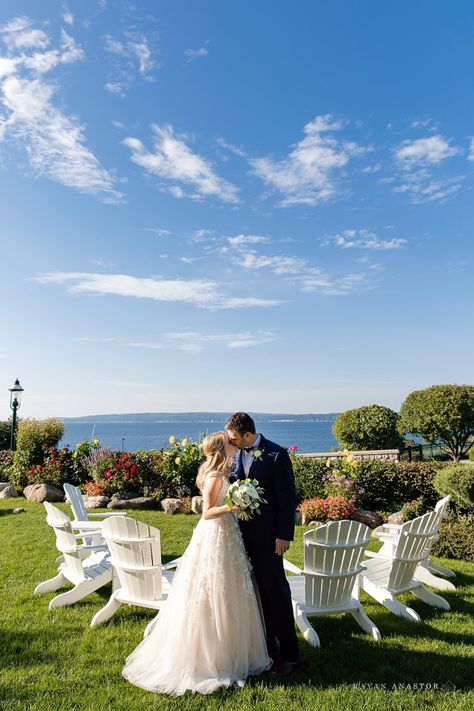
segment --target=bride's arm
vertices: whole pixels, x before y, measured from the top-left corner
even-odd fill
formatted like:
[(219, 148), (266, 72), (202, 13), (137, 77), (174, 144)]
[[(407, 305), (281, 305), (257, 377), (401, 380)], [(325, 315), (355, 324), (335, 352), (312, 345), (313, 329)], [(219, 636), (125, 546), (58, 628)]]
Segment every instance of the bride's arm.
[(217, 518), (234, 510), (226, 504), (219, 506), (214, 505), (222, 486), (222, 478), (219, 476), (211, 476), (206, 479), (203, 491), (203, 518), (208, 520)]

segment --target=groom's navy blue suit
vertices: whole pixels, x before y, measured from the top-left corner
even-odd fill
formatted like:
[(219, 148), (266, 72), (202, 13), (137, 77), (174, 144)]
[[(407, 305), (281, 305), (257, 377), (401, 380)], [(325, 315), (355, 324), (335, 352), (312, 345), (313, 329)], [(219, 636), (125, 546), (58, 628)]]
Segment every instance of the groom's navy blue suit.
[[(279, 658), (286, 661), (296, 661), (299, 655), (292, 608), (290, 589), (284, 572), (283, 557), (275, 553), (275, 540), (278, 538), (289, 541), (293, 540), (295, 520), (296, 496), (292, 465), (286, 449), (268, 440), (262, 434), (258, 448), (263, 453), (261, 458), (253, 459), (249, 472), (248, 477), (257, 480), (264, 490), (263, 498), (268, 502), (260, 506), (261, 515), (256, 514), (250, 521), (239, 521), (246, 549), (252, 564), (261, 600), (266, 629), (268, 653), (274, 660)], [(242, 451), (237, 454), (235, 477), (241, 479), (246, 478), (242, 460)]]

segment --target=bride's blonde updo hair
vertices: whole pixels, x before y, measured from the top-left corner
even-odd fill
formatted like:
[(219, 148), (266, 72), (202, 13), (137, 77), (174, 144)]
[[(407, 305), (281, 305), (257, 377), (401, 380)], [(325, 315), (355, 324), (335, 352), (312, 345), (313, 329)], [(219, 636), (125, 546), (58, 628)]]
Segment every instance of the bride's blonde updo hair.
[(202, 447), (203, 451), (206, 456), (206, 461), (200, 466), (196, 482), (197, 486), (201, 491), (204, 487), (204, 483), (207, 476), (211, 473), (225, 475), (230, 471), (232, 461), (227, 456), (225, 450), (226, 436), (226, 432), (218, 432), (207, 435), (202, 442)]

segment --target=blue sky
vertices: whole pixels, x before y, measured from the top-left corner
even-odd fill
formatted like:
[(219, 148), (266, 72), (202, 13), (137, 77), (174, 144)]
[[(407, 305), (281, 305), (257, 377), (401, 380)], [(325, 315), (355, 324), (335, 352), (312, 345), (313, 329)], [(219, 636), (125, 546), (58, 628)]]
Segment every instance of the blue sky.
[(237, 410), (302, 413), (338, 411), (375, 402), (398, 409), (408, 393), (435, 383), (472, 383), (472, 267), (474, 128), (472, 84), (474, 11), (471, 2), (345, 1), (256, 2), (75, 0), (3, 0), (0, 6), (0, 157), (2, 333), (0, 337), (0, 386), (4, 389), (0, 417), (8, 417), (8, 388), (18, 376), (25, 389), (22, 414), (41, 417), (140, 411)]

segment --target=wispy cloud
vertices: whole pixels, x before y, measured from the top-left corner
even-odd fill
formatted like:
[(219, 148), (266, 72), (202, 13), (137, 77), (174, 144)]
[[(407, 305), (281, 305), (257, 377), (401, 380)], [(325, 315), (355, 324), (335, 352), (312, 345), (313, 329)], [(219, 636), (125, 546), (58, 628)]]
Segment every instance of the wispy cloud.
[[(207, 56), (209, 52), (205, 45), (203, 46), (197, 49), (193, 49), (189, 48), (184, 51), (184, 54), (188, 63), (192, 62), (199, 58)], [(204, 45), (210, 44), (208, 39)]]
[(116, 179), (103, 167), (87, 145), (83, 127), (78, 123), (77, 119), (66, 115), (54, 105), (53, 98), (58, 86), (46, 82), (43, 77), (47, 72), (61, 64), (72, 63), (84, 58), (83, 49), (62, 29), (58, 47), (43, 51), (35, 51), (31, 54), (26, 54), (25, 49), (43, 50), (50, 45), (50, 40), (43, 30), (35, 30), (28, 18), (23, 17), (13, 20), (0, 28), (0, 34), (8, 49), (8, 56), (0, 59), (0, 105), (4, 107), (5, 115), (0, 127), (0, 141), (8, 137), (24, 148), (30, 165), (35, 176), (46, 177), (81, 192), (93, 194), (108, 202), (120, 202), (123, 196), (115, 187)]
[(453, 146), (442, 136), (438, 134), (430, 137), (412, 140), (405, 140), (394, 151), (396, 160), (406, 169), (410, 169), (415, 166), (429, 166), (438, 165), (443, 161), (459, 153), (459, 149)]
[(62, 13), (61, 12), (62, 16), (64, 22), (69, 25), (74, 25), (74, 16), (68, 5), (64, 4), (63, 6)]
[(233, 247), (231, 254), (231, 260), (233, 264), (243, 269), (256, 272), (264, 270), (268, 270), (276, 276), (283, 277), (284, 283), (292, 288), (296, 288), (304, 292), (317, 292), (327, 295), (345, 295), (372, 288), (371, 280), (365, 273), (340, 275), (332, 275), (322, 268), (311, 263), (308, 259), (295, 255), (276, 255), (262, 254), (252, 247), (248, 248), (237, 243)]
[(110, 80), (105, 85), (105, 89), (111, 93), (125, 96), (135, 80), (137, 73), (147, 81), (153, 81), (152, 71), (157, 67), (150, 44), (150, 39), (143, 34), (133, 31), (126, 31), (121, 38), (108, 35), (104, 36), (104, 50), (110, 55), (114, 55)]
[(253, 307), (260, 306), (264, 307), (278, 305), (281, 301), (248, 296), (242, 297), (229, 296), (224, 293), (221, 287), (217, 282), (207, 279), (171, 279), (143, 278), (122, 274), (107, 274), (72, 272), (50, 272), (34, 278), (37, 283), (44, 284), (65, 285), (69, 293), (78, 294), (114, 295), (126, 297), (143, 298), (161, 302), (180, 302), (211, 310)]
[(342, 191), (338, 184), (338, 171), (344, 168), (351, 159), (365, 153), (367, 149), (353, 142), (338, 139), (328, 134), (342, 129), (345, 123), (328, 114), (319, 116), (303, 128), (305, 136), (283, 160), (275, 160), (269, 156), (250, 160), (254, 173), (271, 188), (282, 195), (280, 206), (289, 206), (301, 204), (312, 206), (340, 196)]
[(365, 229), (358, 230), (350, 229), (329, 237), (322, 244), (327, 245), (332, 244), (343, 249), (358, 249), (377, 250), (381, 251), (399, 249), (405, 247), (407, 243), (406, 239), (401, 238), (381, 239), (376, 234)]
[(221, 345), (227, 348), (234, 349), (256, 347), (268, 343), (275, 342), (278, 338), (278, 332), (274, 330), (259, 330), (255, 331), (247, 331), (232, 333), (205, 333), (194, 331), (186, 331), (165, 333), (158, 341), (132, 341), (124, 342), (123, 345), (135, 348), (155, 349), (160, 350), (169, 348), (173, 348), (189, 352), (198, 352), (210, 345)]
[(468, 159), (470, 161), (474, 161), (474, 137), (471, 137), (470, 140), (469, 148)]
[(159, 187), (170, 192), (176, 197), (188, 197), (200, 199), (204, 197), (214, 197), (229, 203), (238, 203), (238, 189), (231, 183), (217, 174), (214, 170), (210, 162), (191, 150), (185, 141), (185, 137), (176, 135), (171, 125), (161, 125), (153, 124), (151, 128), (153, 133), (153, 149), (148, 151), (140, 140), (134, 137), (128, 137), (123, 142), (131, 151), (131, 160), (148, 172), (168, 181), (175, 181), (191, 187), (197, 192), (186, 194), (181, 185), (163, 185)]
[[(446, 160), (461, 153), (460, 149), (454, 146), (440, 134), (436, 134), (427, 138), (411, 140), (405, 140), (394, 149), (394, 156), (399, 172), (399, 184), (394, 187), (394, 192), (410, 195), (411, 202), (418, 204), (435, 201), (443, 201), (450, 197), (460, 190), (463, 176), (447, 177), (439, 174), (439, 168)], [(434, 169), (438, 169), (438, 174), (434, 173)]]

